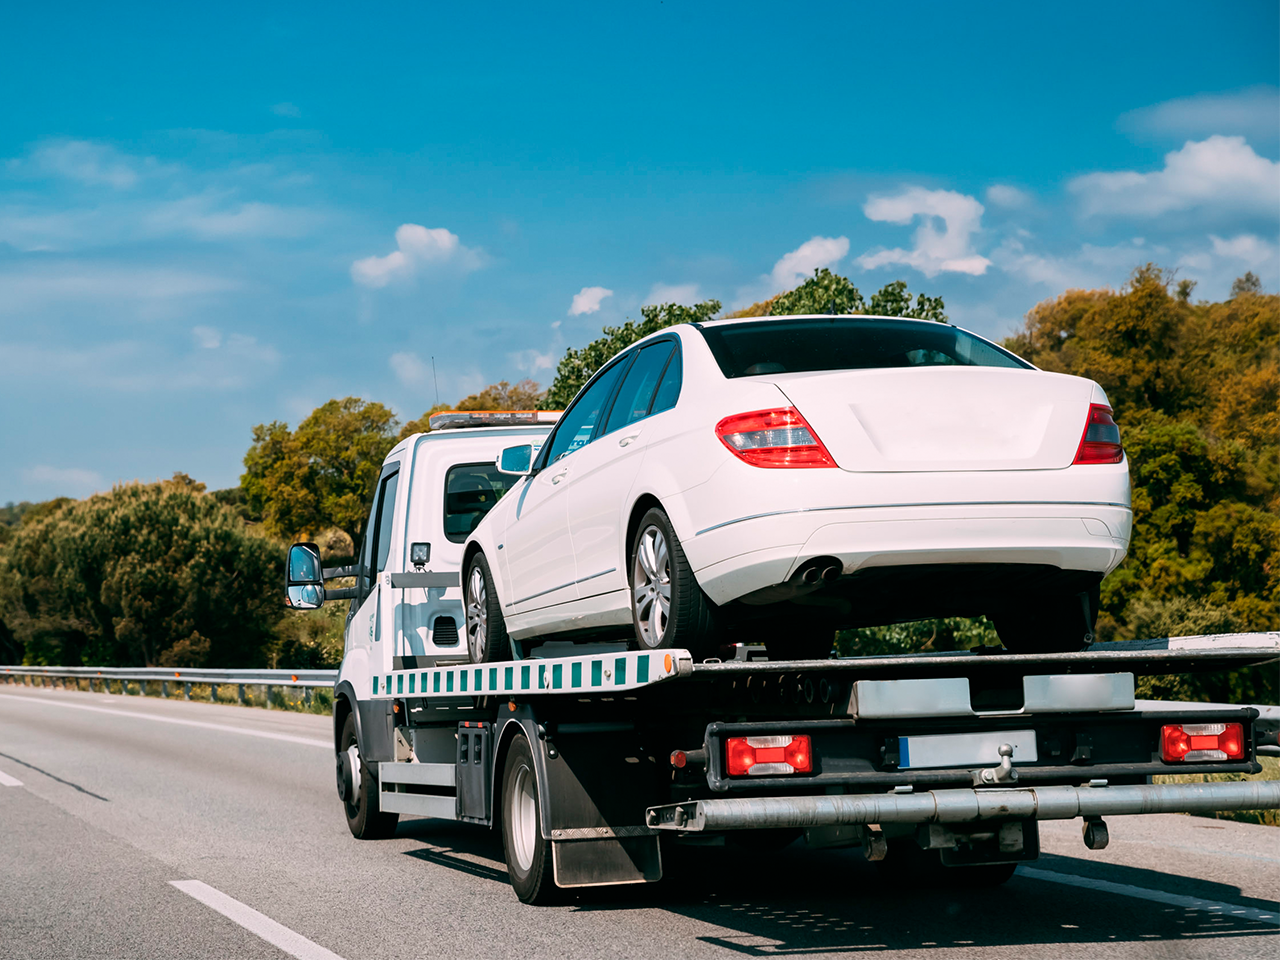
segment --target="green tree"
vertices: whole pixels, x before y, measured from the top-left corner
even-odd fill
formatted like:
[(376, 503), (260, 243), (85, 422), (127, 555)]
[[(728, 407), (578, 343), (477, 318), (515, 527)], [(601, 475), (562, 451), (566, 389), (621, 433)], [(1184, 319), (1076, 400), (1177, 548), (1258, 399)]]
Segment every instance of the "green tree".
[(604, 327), (603, 336), (580, 348), (569, 348), (557, 367), (556, 376), (541, 403), (541, 409), (564, 409), (590, 377), (617, 353), (646, 336), (675, 324), (705, 321), (715, 316), (722, 308), (718, 300), (708, 300), (691, 307), (671, 303), (641, 307), (642, 320), (638, 324), (631, 320), (618, 327)]
[(1238, 278), (1233, 282), (1229, 296), (1233, 299), (1243, 294), (1258, 294), (1262, 293), (1262, 287), (1260, 279), (1249, 270), (1244, 275)]
[[(832, 315), (863, 314), (924, 319), (947, 322), (943, 299), (920, 294), (913, 300), (905, 281), (898, 280), (887, 284), (874, 294), (868, 304), (851, 280), (822, 267), (801, 285), (768, 301), (768, 315), (780, 316), (821, 314)], [(752, 307), (736, 315), (743, 316), (758, 316), (764, 313), (751, 313)]]
[(327, 401), (291, 432), (286, 424), (278, 421), (254, 427), (252, 444), (244, 459), (245, 471), (241, 478), (248, 508), (262, 517), (264, 528), (270, 534), (289, 540), (333, 526), (345, 532), (356, 546), (360, 543), (370, 503), (383, 460), (396, 441), (398, 422), (390, 409), (378, 403), (351, 397)]
[(538, 383), (530, 379), (524, 379), (513, 385), (504, 380), (489, 386), (478, 393), (468, 396), (458, 403), (454, 409), (461, 411), (507, 410), (528, 410), (537, 409), (544, 396)]
[(131, 483), (66, 506), (36, 523), (24, 525), (0, 555), (0, 616), (26, 663), (135, 665), (252, 666), (258, 663), (280, 617), (279, 586), (283, 576), (283, 550), (279, 544), (247, 529), (233, 511), (205, 493), (202, 485), (179, 473), (172, 480), (154, 484)]

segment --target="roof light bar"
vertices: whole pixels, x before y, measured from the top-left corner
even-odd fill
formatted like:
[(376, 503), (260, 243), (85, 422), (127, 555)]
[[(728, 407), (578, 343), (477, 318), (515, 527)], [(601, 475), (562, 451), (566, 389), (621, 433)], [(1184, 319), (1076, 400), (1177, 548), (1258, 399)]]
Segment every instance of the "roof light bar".
[(530, 410), (526, 411), (463, 411), (443, 412), (431, 415), (428, 421), (431, 430), (459, 429), (480, 427), (519, 426), (541, 424), (554, 424), (560, 417), (563, 411), (551, 411)]

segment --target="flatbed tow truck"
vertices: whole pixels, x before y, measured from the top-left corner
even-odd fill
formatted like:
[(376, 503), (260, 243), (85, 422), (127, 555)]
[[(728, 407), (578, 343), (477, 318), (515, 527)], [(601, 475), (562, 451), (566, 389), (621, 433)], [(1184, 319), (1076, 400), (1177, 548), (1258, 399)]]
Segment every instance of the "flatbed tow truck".
[[(460, 603), (458, 566), (444, 550), (429, 569), (430, 511), (457, 455), (475, 460), (477, 429), (411, 438), (388, 455), (388, 463), (410, 476), (408, 496), (376, 499), (347, 630), (347, 650), (335, 690), (334, 725), (337, 788), (353, 835), (367, 839), (391, 836), (400, 815), (449, 819), (501, 830), (511, 884), (522, 901), (544, 904), (572, 888), (658, 881), (672, 844), (804, 842), (813, 847), (858, 846), (892, 878), (995, 885), (1039, 855), (1038, 821), (1080, 818), (1087, 847), (1106, 847), (1108, 815), (1280, 808), (1280, 781), (1153, 783), (1155, 776), (1188, 773), (1259, 773), (1259, 755), (1280, 756), (1280, 710), (1136, 701), (1135, 679), (1147, 675), (1242, 669), (1280, 660), (1280, 634), (1270, 633), (1095, 644), (1082, 652), (1020, 655), (996, 649), (776, 663), (761, 658), (763, 647), (724, 647), (722, 660), (696, 663), (685, 649), (634, 652), (622, 644), (545, 644), (510, 662), (474, 664), (436, 628), (415, 626)], [(312, 606), (325, 600), (317, 551), (300, 544), (290, 556), (289, 590), (294, 606)], [(388, 516), (385, 550), (377, 543), (380, 509)], [(499, 446), (513, 430), (492, 430)]]

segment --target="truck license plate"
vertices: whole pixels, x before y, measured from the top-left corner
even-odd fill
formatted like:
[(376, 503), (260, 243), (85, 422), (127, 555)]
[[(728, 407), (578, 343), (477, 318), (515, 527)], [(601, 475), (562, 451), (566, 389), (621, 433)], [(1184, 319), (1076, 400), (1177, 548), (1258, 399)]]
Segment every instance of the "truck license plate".
[(983, 733), (912, 736), (899, 738), (900, 768), (931, 768), (998, 764), (1001, 758), (998, 751), (1001, 744), (1010, 744), (1013, 748), (1013, 763), (1028, 763), (1038, 761), (1035, 730), (1013, 730)]

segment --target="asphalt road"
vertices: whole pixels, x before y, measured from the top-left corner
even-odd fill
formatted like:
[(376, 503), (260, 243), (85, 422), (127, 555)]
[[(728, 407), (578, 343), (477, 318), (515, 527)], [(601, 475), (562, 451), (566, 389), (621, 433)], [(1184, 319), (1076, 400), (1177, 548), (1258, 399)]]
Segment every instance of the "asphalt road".
[(499, 843), (484, 828), (404, 818), (395, 839), (365, 843), (350, 838), (335, 794), (328, 718), (225, 706), (0, 685), (0, 958), (297, 957), (318, 960), (394, 957), (708, 957), (892, 953), (897, 957), (1071, 958), (1280, 956), (1280, 832), (1272, 828), (1172, 815), (1112, 818), (1110, 848), (1093, 853), (1082, 846), (1077, 823), (1044, 824), (1041, 860), (998, 889), (902, 891), (887, 890), (857, 850), (813, 852), (799, 844), (778, 853), (702, 850), (660, 885), (591, 891), (550, 909), (522, 906), (507, 884)]

